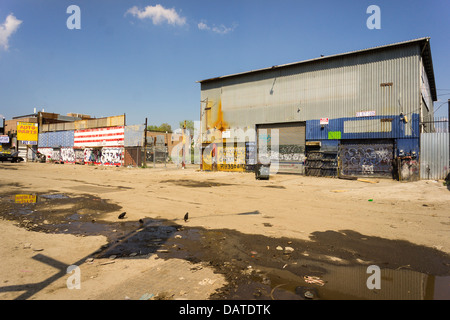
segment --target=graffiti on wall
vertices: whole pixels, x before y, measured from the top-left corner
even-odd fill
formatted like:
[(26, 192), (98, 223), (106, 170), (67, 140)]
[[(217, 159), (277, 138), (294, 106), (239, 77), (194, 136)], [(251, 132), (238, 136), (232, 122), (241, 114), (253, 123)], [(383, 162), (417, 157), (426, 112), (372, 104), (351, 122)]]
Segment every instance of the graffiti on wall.
[(39, 148), (38, 151), (45, 156), (47, 162), (50, 161), (70, 163), (79, 163), (83, 162), (89, 164), (118, 165), (122, 165), (123, 159), (124, 148), (92, 148), (76, 149), (69, 147), (63, 148)]
[[(265, 155), (269, 156), (272, 162), (292, 161), (304, 164), (306, 158), (305, 155), (305, 148), (300, 145), (279, 145), (277, 150), (271, 150), (271, 146), (264, 147), (260, 149), (260, 155), (266, 156)], [(266, 153), (263, 151), (267, 150)]]
[(101, 152), (101, 163), (104, 165), (121, 165), (123, 160), (123, 148), (103, 148)]
[(79, 163), (84, 162), (84, 150), (82, 149), (74, 149), (75, 161), (75, 162)]
[(60, 149), (53, 149), (51, 153), (51, 156), (50, 157), (52, 161), (61, 161), (61, 156)]
[(101, 150), (99, 149), (89, 148), (85, 148), (84, 151), (84, 162), (90, 164), (98, 164), (101, 156)]
[(38, 152), (44, 155), (46, 159), (46, 161), (49, 161), (51, 158), (53, 150), (53, 148), (38, 148)]
[(61, 148), (60, 151), (60, 160), (66, 163), (74, 163), (75, 161), (75, 156), (74, 149), (72, 148)]
[(372, 176), (377, 175), (386, 176), (392, 174), (393, 146), (392, 144), (387, 143), (385, 144), (356, 144), (342, 145), (340, 150), (341, 172), (344, 175), (363, 175)]
[(419, 162), (415, 159), (402, 159), (398, 162), (400, 162), (400, 180), (403, 181), (415, 181), (419, 180), (420, 176), (420, 172), (419, 170), (420, 166)]

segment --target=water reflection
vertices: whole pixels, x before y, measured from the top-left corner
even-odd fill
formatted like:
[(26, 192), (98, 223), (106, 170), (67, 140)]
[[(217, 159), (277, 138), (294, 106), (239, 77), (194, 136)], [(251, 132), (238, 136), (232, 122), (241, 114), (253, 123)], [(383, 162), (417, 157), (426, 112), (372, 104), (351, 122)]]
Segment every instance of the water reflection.
[(37, 196), (34, 194), (16, 194), (14, 197), (14, 202), (17, 203), (21, 204), (26, 203), (36, 203), (37, 201)]

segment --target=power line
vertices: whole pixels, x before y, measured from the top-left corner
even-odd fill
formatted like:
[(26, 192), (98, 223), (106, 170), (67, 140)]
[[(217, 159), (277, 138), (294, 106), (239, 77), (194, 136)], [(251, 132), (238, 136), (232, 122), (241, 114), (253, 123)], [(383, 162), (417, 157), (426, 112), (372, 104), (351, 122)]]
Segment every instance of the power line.
[(449, 102), (445, 102), (443, 103), (437, 107), (434, 111), (435, 112), (437, 112), (442, 105), (443, 107), (443, 105), (448, 103)]

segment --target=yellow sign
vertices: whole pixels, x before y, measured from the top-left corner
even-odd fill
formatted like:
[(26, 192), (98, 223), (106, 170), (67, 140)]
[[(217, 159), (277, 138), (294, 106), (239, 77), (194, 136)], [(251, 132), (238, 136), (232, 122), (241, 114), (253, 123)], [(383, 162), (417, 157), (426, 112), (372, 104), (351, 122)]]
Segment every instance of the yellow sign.
[(38, 140), (38, 124), (36, 123), (18, 122), (17, 125), (17, 140), (21, 141), (23, 144), (36, 145)]
[(28, 194), (19, 194), (15, 195), (15, 203), (36, 203), (36, 195)]
[(219, 171), (245, 171), (245, 147), (218, 147), (218, 158), (217, 162)]

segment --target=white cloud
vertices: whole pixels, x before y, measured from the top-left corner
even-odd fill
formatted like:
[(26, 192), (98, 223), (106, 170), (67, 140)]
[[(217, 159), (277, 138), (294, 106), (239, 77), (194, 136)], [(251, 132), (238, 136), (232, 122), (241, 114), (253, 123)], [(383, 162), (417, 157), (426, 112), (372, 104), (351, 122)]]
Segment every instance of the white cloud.
[(0, 49), (3, 48), (4, 50), (8, 50), (9, 46), (9, 39), (12, 34), (16, 31), (22, 22), (23, 21), (19, 20), (11, 13), (7, 17), (4, 23), (0, 25)]
[(198, 23), (198, 28), (201, 30), (210, 30), (210, 28), (206, 23), (202, 22)]
[(158, 4), (154, 6), (148, 6), (141, 10), (136, 6), (133, 7), (127, 10), (126, 14), (130, 14), (137, 18), (142, 20), (145, 19), (151, 19), (154, 25), (159, 25), (165, 22), (171, 25), (177, 25), (181, 26), (186, 24), (186, 18), (181, 16), (176, 12), (174, 8), (170, 9), (167, 9), (162, 6)]
[(233, 24), (231, 27), (227, 27), (224, 25), (223, 24), (219, 26), (213, 25), (214, 26), (210, 26), (205, 22), (203, 21), (197, 24), (199, 30), (204, 30), (211, 31), (218, 34), (226, 34), (230, 32), (234, 31), (237, 26), (237, 24)]

